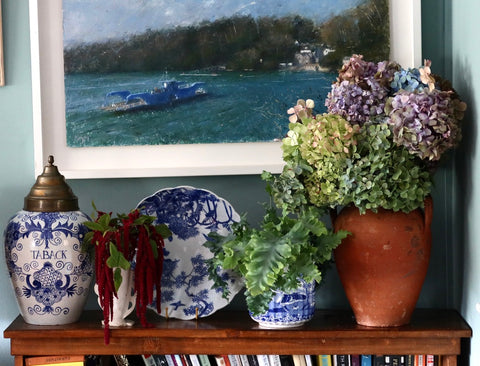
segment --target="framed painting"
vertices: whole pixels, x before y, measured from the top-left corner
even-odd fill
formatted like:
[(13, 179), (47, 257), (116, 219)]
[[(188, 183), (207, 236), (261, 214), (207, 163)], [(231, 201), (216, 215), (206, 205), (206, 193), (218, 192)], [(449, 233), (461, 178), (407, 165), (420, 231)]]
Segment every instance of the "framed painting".
[[(146, 22), (140, 24), (119, 12), (114, 14), (115, 23), (110, 27), (99, 9), (88, 8), (97, 1), (54, 0), (48, 1), (30, 0), (30, 11), (35, 170), (36, 175), (40, 174), (49, 155), (54, 155), (56, 163), (67, 178), (95, 178), (259, 174), (264, 170), (276, 173), (283, 169), (280, 142), (289, 126), (286, 111), (299, 98), (325, 98), (335, 74), (327, 67), (339, 54), (340, 47), (312, 40), (318, 33), (336, 35), (332, 30), (340, 20), (349, 22), (357, 7), (369, 2), (388, 0), (302, 1), (305, 14), (291, 14), (298, 7), (295, 2), (279, 1), (276, 7), (256, 6), (254, 11), (246, 9), (253, 2), (221, 1), (222, 6), (216, 6), (217, 0), (204, 1), (190, 0), (169, 9), (162, 1), (154, 2), (163, 13), (164, 28), (159, 30)], [(387, 56), (406, 67), (421, 65), (420, 0), (389, 0), (386, 12)], [(129, 1), (129, 14), (133, 14), (143, 6), (141, 19), (148, 19), (149, 10), (145, 1)], [(328, 13), (330, 18), (318, 20), (308, 18), (317, 10), (307, 7), (313, 3), (320, 13)], [(102, 27), (81, 22), (100, 16)], [(110, 1), (98, 1), (96, 6), (107, 6)], [(75, 3), (80, 6), (85, 16), (79, 16)], [(118, 10), (123, 7), (118, 4), (109, 8)], [(333, 8), (320, 8), (322, 3)], [(351, 5), (337, 9), (343, 3)]]

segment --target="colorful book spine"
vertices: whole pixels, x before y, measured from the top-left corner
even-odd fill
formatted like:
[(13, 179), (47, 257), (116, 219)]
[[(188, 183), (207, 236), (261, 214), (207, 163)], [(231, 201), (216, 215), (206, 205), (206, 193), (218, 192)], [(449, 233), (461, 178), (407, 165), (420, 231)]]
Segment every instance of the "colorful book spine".
[(350, 355), (350, 365), (353, 366), (361, 366), (360, 361), (360, 355)]
[(63, 356), (44, 356), (30, 357), (25, 359), (25, 366), (48, 366), (52, 365), (57, 366), (73, 366), (84, 365), (84, 356), (70, 356), (67, 355)]
[(426, 366), (425, 360), (425, 356), (423, 355), (415, 355), (415, 361), (414, 366)]
[(145, 366), (156, 366), (156, 362), (153, 356), (154, 355), (142, 355), (142, 358), (144, 362)]
[(209, 356), (204, 354), (200, 354), (199, 356), (198, 354), (199, 363), (200, 361), (201, 366), (212, 366), (210, 360)]
[(434, 355), (427, 355), (426, 358), (426, 366), (435, 366), (435, 359)]
[(317, 358), (317, 365), (320, 366), (332, 366), (332, 359), (331, 355), (318, 355)]
[(372, 355), (361, 355), (361, 366), (373, 366), (372, 363)]

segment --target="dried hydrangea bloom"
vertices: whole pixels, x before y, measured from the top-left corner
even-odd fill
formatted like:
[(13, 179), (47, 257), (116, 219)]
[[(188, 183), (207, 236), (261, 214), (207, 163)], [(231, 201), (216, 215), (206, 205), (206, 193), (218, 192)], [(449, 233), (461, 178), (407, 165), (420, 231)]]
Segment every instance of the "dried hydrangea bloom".
[(384, 113), (384, 109), (385, 103), (390, 93), (390, 84), (396, 72), (400, 69), (400, 65), (395, 62), (384, 61), (377, 64), (364, 61), (362, 55), (353, 55), (347, 63), (341, 69), (336, 83), (333, 84), (330, 92), (327, 97), (325, 104), (329, 112), (340, 115), (349, 121), (350, 123), (362, 125), (366, 122)]
[(412, 93), (404, 90), (399, 91), (395, 96), (388, 101), (385, 109), (388, 116), (387, 122), (392, 128), (394, 141), (397, 145), (404, 146), (412, 153), (425, 160), (438, 161), (445, 151), (456, 146), (461, 138), (461, 132), (457, 117), (463, 117), (463, 112), (466, 105), (452, 98), (452, 92), (435, 89), (431, 91), (425, 87), (423, 92)]

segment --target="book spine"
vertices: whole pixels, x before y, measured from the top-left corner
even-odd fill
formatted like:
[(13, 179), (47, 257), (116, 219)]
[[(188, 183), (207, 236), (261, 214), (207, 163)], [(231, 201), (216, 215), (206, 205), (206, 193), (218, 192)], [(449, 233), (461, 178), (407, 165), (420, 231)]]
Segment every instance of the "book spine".
[(372, 363), (372, 355), (361, 355), (361, 366), (373, 366)]
[(269, 358), (269, 362), (270, 366), (281, 366), (280, 356), (278, 355), (269, 355), (268, 358)]
[(385, 359), (383, 355), (374, 355), (373, 358), (372, 362), (373, 366), (385, 366)]
[(426, 358), (426, 366), (435, 366), (435, 360), (434, 355), (427, 355)]
[(415, 364), (415, 359), (414, 355), (406, 355), (405, 358), (405, 366), (414, 366)]
[(280, 355), (280, 360), (281, 366), (294, 366), (293, 358), (292, 355)]
[(168, 366), (177, 366), (173, 355), (165, 355), (165, 358), (167, 361)]
[(259, 366), (258, 359), (256, 355), (247, 355), (247, 356), (249, 362), (249, 366)]
[(242, 366), (241, 363), (239, 355), (227, 355), (228, 359), (230, 363), (230, 366)]
[(249, 363), (248, 356), (246, 355), (240, 355), (239, 358), (240, 356), (241, 365), (244, 366), (250, 366)]
[(190, 354), (192, 355), (187, 355), (187, 357), (189, 360), (192, 366), (201, 366), (201, 364), (198, 355), (194, 354)]
[(194, 366), (191, 363), (191, 361), (189, 357), (187, 356), (189, 355), (182, 354), (180, 355), (183, 365), (184, 366)]
[(25, 359), (25, 365), (28, 366), (42, 365), (49, 364), (73, 362), (84, 362), (84, 356), (71, 356), (65, 355), (67, 356), (44, 356), (30, 357)]
[(350, 366), (349, 357), (349, 355), (345, 355), (341, 354), (343, 355), (335, 355), (334, 358), (334, 366)]
[[(317, 358), (317, 365), (320, 366), (332, 366), (332, 357), (329, 355), (318, 355)], [(370, 364), (369, 366), (371, 366)]]
[(391, 365), (392, 366), (405, 366), (405, 360), (404, 356), (396, 355), (392, 355), (391, 357), (390, 355)]
[(294, 366), (306, 366), (306, 363), (304, 355), (292, 355)]
[(199, 363), (200, 361), (201, 366), (211, 366), (211, 363), (208, 355), (203, 354), (199, 354), (201, 355), (198, 355)]
[(268, 355), (257, 355), (257, 359), (258, 363), (259, 366), (270, 366), (269, 363), (269, 359)]
[(175, 363), (176, 366), (184, 366), (180, 355), (176, 354), (174, 356), (173, 354), (173, 359)]
[(415, 361), (414, 366), (426, 366), (425, 363), (425, 356), (423, 355), (415, 355)]
[(360, 363), (360, 355), (351, 355), (350, 358), (350, 362), (351, 366), (361, 366)]
[(153, 355), (154, 358), (156, 362), (157, 366), (169, 366), (165, 355)]
[(153, 356), (154, 355), (142, 355), (142, 358), (144, 362), (145, 366), (156, 366), (156, 362)]
[(217, 361), (217, 366), (231, 366), (230, 364), (230, 360), (229, 360), (227, 355), (216, 355), (215, 358), (216, 363)]

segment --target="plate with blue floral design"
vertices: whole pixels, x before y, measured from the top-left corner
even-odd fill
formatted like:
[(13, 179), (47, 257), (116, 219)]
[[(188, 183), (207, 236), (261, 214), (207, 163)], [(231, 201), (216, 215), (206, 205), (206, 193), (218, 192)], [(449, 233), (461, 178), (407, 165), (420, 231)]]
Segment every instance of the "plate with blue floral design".
[[(198, 317), (205, 317), (226, 306), (243, 287), (242, 280), (230, 272), (224, 271), (223, 276), (227, 281), (230, 295), (228, 299), (223, 298), (221, 289), (212, 289), (213, 282), (208, 277), (208, 268), (205, 261), (213, 256), (209, 249), (202, 245), (206, 242), (208, 233), (214, 231), (224, 235), (230, 231), (231, 224), (241, 219), (229, 202), (209, 191), (186, 186), (180, 186), (159, 190), (154, 194), (142, 200), (137, 206), (143, 213), (157, 218), (156, 222), (167, 224), (172, 233), (171, 237), (165, 240), (164, 259), (161, 287), (161, 316), (186, 320)], [(152, 309), (156, 309), (156, 304), (151, 304)]]

